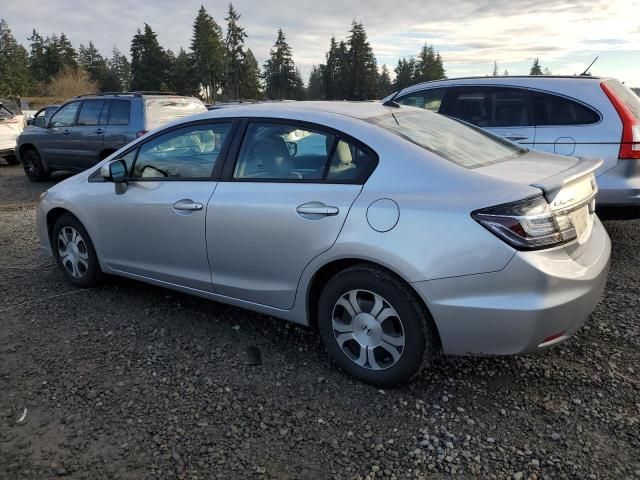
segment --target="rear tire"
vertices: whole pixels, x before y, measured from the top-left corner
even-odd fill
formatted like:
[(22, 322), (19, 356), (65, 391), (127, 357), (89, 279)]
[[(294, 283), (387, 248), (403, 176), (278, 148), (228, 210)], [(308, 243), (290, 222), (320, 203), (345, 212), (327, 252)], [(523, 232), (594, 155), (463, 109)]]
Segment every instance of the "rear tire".
[(76, 217), (70, 214), (63, 214), (56, 222), (53, 228), (51, 240), (54, 256), (63, 273), (69, 282), (77, 286), (85, 288), (97, 285), (101, 279), (101, 271), (95, 250), (91, 240), (86, 230)]
[(25, 150), (21, 156), (24, 171), (28, 179), (33, 182), (40, 182), (49, 178), (50, 174), (45, 169), (39, 154), (36, 149), (30, 148)]
[(360, 264), (340, 272), (329, 281), (322, 292), (319, 300), (318, 323), (320, 334), (328, 353), (343, 370), (364, 382), (379, 386), (390, 387), (408, 382), (430, 363), (435, 354), (438, 345), (436, 331), (431, 316), (413, 291), (402, 281), (386, 271), (364, 264)]

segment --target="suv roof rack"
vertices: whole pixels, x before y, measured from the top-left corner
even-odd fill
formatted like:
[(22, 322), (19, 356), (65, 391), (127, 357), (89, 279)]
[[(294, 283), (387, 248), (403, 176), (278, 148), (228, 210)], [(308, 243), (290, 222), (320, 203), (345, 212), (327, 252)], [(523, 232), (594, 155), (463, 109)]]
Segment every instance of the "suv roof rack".
[(87, 94), (79, 95), (73, 98), (97, 97), (104, 96), (128, 96), (141, 97), (145, 95), (178, 95), (174, 92), (156, 91), (127, 91), (125, 92), (102, 92)]

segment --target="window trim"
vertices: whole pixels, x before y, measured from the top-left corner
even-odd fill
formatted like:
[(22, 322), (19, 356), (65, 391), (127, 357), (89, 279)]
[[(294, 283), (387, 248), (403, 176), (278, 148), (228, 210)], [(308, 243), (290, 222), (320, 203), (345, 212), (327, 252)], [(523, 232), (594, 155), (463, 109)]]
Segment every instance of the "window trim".
[[(140, 182), (152, 182), (199, 181), (219, 181), (222, 170), (228, 156), (231, 144), (235, 139), (239, 122), (238, 119), (231, 117), (225, 118), (217, 118), (197, 120), (173, 126), (156, 132), (143, 140), (120, 153), (113, 161), (118, 160), (135, 150), (135, 154), (131, 168), (135, 166), (141, 148), (147, 143), (167, 133), (184, 128), (200, 125), (228, 123), (230, 127), (218, 157), (215, 162), (210, 177), (204, 177), (154, 178), (133, 178), (129, 176), (131, 172), (127, 172), (127, 182), (131, 183)], [(102, 178), (100, 174), (101, 167), (98, 167), (88, 178), (89, 183), (99, 183), (106, 182)]]
[[(74, 100), (66, 103), (62, 105), (54, 112), (49, 120), (48, 125), (49, 128), (68, 128), (72, 127), (77, 126), (77, 121), (79, 113), (84, 102), (80, 100)], [(61, 126), (57, 126), (55, 127), (50, 125), (55, 115), (59, 113), (62, 109), (69, 105), (73, 104), (76, 103), (80, 105), (76, 111), (74, 117), (73, 123), (69, 125)]]
[[(379, 156), (373, 149), (359, 140), (343, 132), (324, 125), (302, 120), (267, 117), (243, 117), (241, 121), (238, 131), (226, 159), (222, 174), (218, 181), (223, 182), (266, 183), (326, 184), (335, 184), (364, 185), (376, 169), (379, 163)], [(235, 169), (248, 127), (252, 123), (267, 123), (277, 125), (285, 125), (303, 128), (334, 136), (334, 141), (331, 148), (331, 153), (326, 164), (330, 165), (332, 155), (338, 143), (341, 139), (353, 144), (371, 156), (371, 166), (357, 178), (353, 179), (341, 180), (323, 178), (317, 179), (300, 179), (292, 178), (282, 179), (260, 178), (234, 178), (233, 173)], [(323, 172), (324, 178), (328, 169)]]

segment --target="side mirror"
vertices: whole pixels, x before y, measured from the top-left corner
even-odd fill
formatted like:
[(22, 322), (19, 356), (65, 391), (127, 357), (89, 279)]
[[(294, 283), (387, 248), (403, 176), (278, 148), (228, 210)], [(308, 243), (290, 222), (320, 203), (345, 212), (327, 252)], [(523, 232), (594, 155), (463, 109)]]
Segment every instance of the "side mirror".
[(128, 177), (126, 163), (122, 160), (114, 160), (110, 162), (105, 164), (101, 168), (101, 175), (104, 180), (113, 182), (117, 184), (120, 183), (126, 183)]
[(296, 156), (298, 151), (298, 147), (297, 143), (293, 142), (286, 142), (286, 145), (288, 149), (290, 156), (292, 157)]

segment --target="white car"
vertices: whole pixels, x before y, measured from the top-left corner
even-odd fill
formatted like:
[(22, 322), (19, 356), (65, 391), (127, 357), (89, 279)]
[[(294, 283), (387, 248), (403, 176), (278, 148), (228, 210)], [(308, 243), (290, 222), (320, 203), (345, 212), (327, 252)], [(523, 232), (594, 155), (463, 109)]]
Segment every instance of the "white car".
[(598, 205), (640, 205), (640, 99), (617, 79), (586, 76), (505, 76), (450, 79), (423, 83), (402, 89), (393, 99), (398, 103), (427, 109), (459, 119), (528, 148), (568, 156), (603, 159), (604, 163), (596, 173), (599, 188)]
[(11, 102), (6, 102), (0, 99), (0, 157), (4, 157), (9, 164), (17, 164), (18, 160), (15, 156), (16, 139), (23, 130), (24, 124), (24, 117), (19, 111)]

